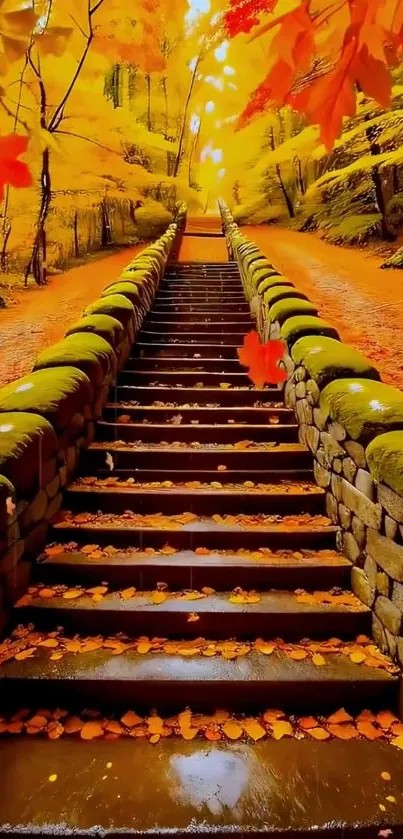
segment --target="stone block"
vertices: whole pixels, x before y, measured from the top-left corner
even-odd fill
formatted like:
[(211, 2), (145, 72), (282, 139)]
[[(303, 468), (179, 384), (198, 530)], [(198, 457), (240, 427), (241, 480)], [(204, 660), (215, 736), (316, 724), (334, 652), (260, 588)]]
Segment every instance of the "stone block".
[(48, 458), (43, 464), (40, 472), (41, 486), (44, 487), (53, 480), (57, 472), (59, 467), (58, 458)]
[(400, 611), (392, 602), (389, 598), (379, 595), (375, 602), (375, 611), (376, 615), (386, 629), (394, 635), (399, 635), (401, 630), (402, 620), (402, 616)]
[(377, 645), (383, 652), (388, 653), (388, 647), (385, 629), (382, 623), (374, 612), (372, 615), (372, 632), (374, 640)]
[(342, 472), (342, 462), (340, 458), (334, 458), (333, 463), (333, 469), (336, 474), (341, 474)]
[(65, 464), (60, 467), (59, 471), (60, 485), (62, 488), (66, 486), (68, 479), (67, 467), (66, 464)]
[(44, 518), (48, 504), (48, 496), (45, 489), (41, 489), (36, 495), (26, 509), (20, 520), (22, 532), (26, 532), (30, 530), (33, 525)]
[(317, 450), (319, 442), (319, 432), (317, 428), (313, 425), (309, 425), (306, 432), (306, 442), (308, 447), (314, 455)]
[(298, 381), (295, 388), (296, 396), (298, 399), (305, 398), (306, 396), (306, 387), (305, 382), (301, 381)]
[(387, 515), (385, 515), (385, 519), (384, 524), (385, 534), (388, 538), (393, 540), (396, 536), (398, 526), (396, 521)]
[(367, 552), (374, 560), (381, 569), (385, 571), (392, 579), (403, 583), (403, 547), (384, 536), (380, 534), (375, 530), (369, 528), (367, 532), (367, 543), (366, 548)]
[(344, 427), (339, 423), (335, 421), (336, 422), (331, 422), (328, 426), (328, 430), (331, 435), (337, 441), (344, 441), (346, 438), (346, 431)]
[(66, 463), (68, 475), (71, 476), (75, 471), (77, 466), (78, 460), (78, 454), (76, 446), (72, 445), (67, 448), (66, 453)]
[(298, 434), (298, 438), (300, 443), (305, 446), (307, 445), (306, 440), (306, 435), (308, 426), (304, 423), (302, 423), (299, 427)]
[(371, 501), (359, 490), (347, 481), (342, 478), (342, 502), (350, 509), (369, 527), (379, 530), (381, 523), (382, 510), (380, 505)]
[(403, 666), (403, 637), (398, 637), (397, 640), (397, 659), (400, 665)]
[(313, 414), (314, 422), (317, 428), (321, 431), (325, 429), (327, 420), (326, 416), (320, 409), (315, 407), (313, 410)]
[(341, 501), (342, 497), (342, 479), (337, 475), (333, 474), (331, 478), (331, 489), (333, 494), (338, 501)]
[(347, 508), (341, 503), (339, 505), (339, 516), (341, 525), (344, 530), (348, 530), (350, 526), (351, 522), (352, 515), (351, 511)]
[(284, 394), (285, 405), (288, 407), (294, 408), (296, 404), (296, 400), (295, 385), (293, 381), (289, 381), (285, 383)]
[(354, 536), (361, 550), (363, 549), (365, 544), (366, 538), (366, 528), (362, 521), (357, 516), (353, 515), (351, 529)]
[(347, 452), (352, 459), (359, 468), (366, 468), (367, 466), (365, 454), (365, 450), (363, 446), (357, 442), (352, 440), (346, 440), (344, 443), (344, 447)]
[(47, 494), (50, 499), (54, 497), (54, 496), (58, 490), (60, 485), (60, 479), (59, 474), (56, 474), (56, 475), (50, 483), (46, 485), (45, 490)]
[(357, 467), (353, 460), (349, 457), (345, 457), (343, 461), (343, 475), (350, 483), (354, 483), (356, 472), (357, 474)]
[(392, 590), (392, 601), (393, 603), (403, 615), (403, 585), (394, 580)]
[(326, 492), (326, 511), (327, 515), (331, 520), (334, 524), (338, 524), (338, 508), (337, 501), (331, 492)]
[(361, 551), (353, 535), (349, 532), (345, 532), (343, 536), (343, 549), (345, 554), (350, 561), (355, 565), (356, 565), (358, 561), (361, 554)]
[(25, 537), (24, 559), (36, 559), (43, 550), (46, 545), (49, 525), (46, 519), (36, 525)]
[(307, 373), (306, 369), (302, 366), (298, 366), (295, 370), (294, 375), (296, 382), (301, 382), (305, 380)]
[(396, 658), (397, 648), (397, 637), (392, 634), (385, 627), (385, 633), (388, 649), (389, 655), (394, 659)]
[(321, 431), (320, 438), (321, 444), (327, 453), (332, 459), (335, 457), (344, 457), (345, 453), (343, 448), (331, 434), (325, 431)]
[(59, 511), (62, 505), (63, 497), (62, 492), (58, 492), (56, 496), (52, 500), (49, 505), (46, 511), (46, 517), (47, 521), (51, 521), (53, 518)]
[(0, 560), (0, 574), (6, 574), (16, 567), (20, 561), (23, 555), (24, 551), (24, 540), (20, 539), (12, 544), (7, 550), (4, 554)]
[(354, 567), (351, 574), (351, 583), (353, 592), (363, 603), (369, 607), (372, 607), (375, 599), (375, 589), (372, 587), (368, 578), (364, 571), (360, 568)]
[(331, 478), (331, 472), (323, 468), (315, 459), (314, 464), (314, 474), (316, 482), (319, 486), (323, 488), (327, 488), (330, 484)]
[(364, 564), (364, 570), (370, 583), (371, 587), (375, 590), (376, 586), (376, 581), (378, 570), (377, 564), (376, 563), (371, 556), (367, 555)]
[(32, 563), (24, 560), (19, 562), (14, 569), (4, 576), (3, 581), (5, 602), (9, 608), (25, 593), (30, 583), (32, 571)]
[(306, 393), (308, 401), (311, 406), (315, 406), (319, 404), (320, 391), (318, 386), (314, 380), (310, 379), (306, 383)]
[(378, 571), (376, 578), (376, 588), (378, 593), (388, 598), (389, 598), (390, 594), (390, 579), (387, 574), (383, 571)]
[(359, 468), (356, 475), (355, 480), (355, 485), (357, 489), (365, 495), (372, 501), (374, 497), (374, 483), (370, 473), (366, 470)]
[(378, 499), (379, 501), (390, 516), (397, 522), (402, 523), (403, 521), (403, 497), (394, 492), (394, 491), (384, 484), (379, 483), (378, 488)]

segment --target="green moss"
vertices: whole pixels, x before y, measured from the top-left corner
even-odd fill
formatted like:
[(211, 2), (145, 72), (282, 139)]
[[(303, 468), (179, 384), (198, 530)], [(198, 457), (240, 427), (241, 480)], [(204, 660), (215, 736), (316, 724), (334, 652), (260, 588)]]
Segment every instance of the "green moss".
[(55, 428), (63, 431), (67, 428), (73, 414), (84, 409), (84, 406), (91, 403), (93, 397), (91, 384), (87, 376), (80, 370), (72, 366), (63, 366), (37, 370), (23, 377), (0, 389), (0, 413), (9, 412), (27, 412), (37, 414), (49, 420)]
[(303, 364), (320, 387), (335, 379), (350, 378), (354, 376), (376, 380), (380, 378), (379, 373), (365, 356), (354, 349), (332, 338), (321, 336), (306, 336), (298, 340), (292, 347), (291, 355), (296, 364)]
[(53, 367), (69, 366), (76, 367), (84, 372), (88, 377), (93, 385), (100, 385), (106, 375), (116, 368), (116, 356), (110, 344), (103, 338), (97, 335), (83, 332), (68, 336), (45, 350), (37, 357), (34, 366), (35, 370)]
[(0, 415), (0, 467), (3, 478), (8, 479), (18, 492), (23, 495), (38, 487), (43, 464), (49, 459), (55, 457), (58, 450), (58, 441), (54, 430), (49, 421), (33, 413), (15, 412), (5, 412)]
[(290, 347), (300, 338), (306, 335), (325, 335), (337, 339), (339, 338), (337, 331), (328, 323), (320, 318), (306, 315), (302, 316), (295, 316), (288, 319), (284, 322), (281, 328), (281, 336), (287, 343)]
[(393, 431), (379, 435), (370, 442), (366, 449), (366, 457), (369, 470), (373, 478), (378, 482), (384, 483), (398, 494), (403, 496), (403, 431)]
[(77, 333), (86, 332), (97, 335), (105, 339), (115, 350), (124, 339), (124, 331), (120, 322), (115, 318), (109, 315), (99, 314), (97, 315), (89, 315), (80, 319), (73, 324), (66, 333), (67, 336)]
[(131, 302), (125, 296), (118, 294), (114, 294), (104, 298), (100, 298), (88, 306), (84, 311), (84, 315), (101, 314), (106, 314), (116, 318), (122, 325), (125, 330), (132, 322), (134, 317), (134, 308)]
[(269, 316), (271, 321), (278, 321), (281, 325), (286, 319), (296, 315), (308, 315), (317, 316), (318, 312), (317, 308), (309, 301), (293, 297), (273, 303), (269, 311)]
[(274, 269), (268, 268), (260, 268), (253, 273), (251, 277), (253, 285), (258, 288), (262, 281), (267, 279), (278, 278), (280, 275)]
[(396, 429), (403, 429), (403, 393), (395, 388), (380, 382), (362, 378), (353, 378), (333, 381), (326, 386), (320, 397), (320, 407), (325, 414), (345, 427), (350, 437), (355, 440), (369, 440), (383, 432)]
[(124, 282), (117, 282), (107, 286), (101, 294), (101, 298), (103, 298), (115, 294), (120, 294), (127, 298), (133, 305), (138, 305), (140, 302), (140, 294), (137, 285), (133, 282), (126, 281)]
[(258, 290), (260, 293), (262, 285), (268, 283), (262, 291), (264, 301), (269, 307), (278, 300), (285, 299), (290, 297), (308, 300), (307, 299), (306, 295), (296, 290), (292, 283), (285, 277), (281, 276), (282, 285), (273, 286), (270, 278), (268, 281), (264, 280), (259, 286)]
[(258, 260), (262, 258), (261, 252), (259, 250), (255, 250), (250, 252), (244, 257), (242, 259), (244, 270), (248, 271), (251, 265)]

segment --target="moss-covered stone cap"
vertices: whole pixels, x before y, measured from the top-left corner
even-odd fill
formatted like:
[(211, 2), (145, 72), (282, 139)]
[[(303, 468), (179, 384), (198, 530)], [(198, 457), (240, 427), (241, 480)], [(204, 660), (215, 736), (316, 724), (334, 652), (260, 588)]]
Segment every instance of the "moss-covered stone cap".
[(403, 429), (403, 393), (396, 388), (378, 381), (362, 378), (332, 380), (323, 390), (320, 397), (320, 408), (326, 415), (346, 428), (347, 432), (352, 439), (368, 442), (376, 436), (386, 431), (398, 429)]
[(295, 297), (291, 297), (274, 302), (269, 310), (269, 316), (271, 321), (277, 321), (281, 324), (288, 318), (293, 316), (302, 314), (307, 315), (317, 316), (318, 312), (317, 308), (309, 301)]
[(287, 343), (290, 349), (299, 338), (307, 335), (325, 335), (339, 340), (338, 332), (327, 322), (317, 317), (306, 315), (289, 317), (283, 324), (281, 328), (281, 336)]
[(134, 306), (138, 305), (141, 301), (139, 289), (135, 283), (131, 281), (119, 281), (106, 287), (101, 294), (102, 298), (115, 294), (121, 294), (129, 300)]
[(308, 371), (312, 379), (322, 386), (335, 379), (350, 378), (354, 376), (376, 380), (380, 379), (379, 373), (366, 357), (353, 348), (338, 341), (324, 336), (306, 336), (298, 340), (292, 347), (291, 355), (296, 364), (302, 364)]
[(101, 314), (107, 314), (115, 318), (121, 323), (125, 331), (134, 318), (134, 309), (133, 305), (127, 298), (120, 294), (113, 294), (95, 301), (84, 309), (84, 315)]
[[(0, 414), (7, 412), (27, 412), (36, 414), (49, 420), (55, 429), (59, 432), (67, 429), (72, 416), (77, 412), (82, 413), (85, 406), (92, 403), (93, 395), (91, 384), (87, 375), (77, 368), (70, 366), (59, 366), (35, 371), (5, 386), (0, 389)], [(1, 415), (0, 422), (4, 422)]]
[(78, 320), (67, 330), (66, 335), (67, 336), (77, 333), (86, 332), (92, 334), (98, 335), (108, 341), (112, 348), (116, 349), (124, 339), (124, 331), (121, 323), (115, 318), (109, 315), (101, 314), (96, 315), (89, 315)]
[[(307, 300), (307, 296), (298, 291), (287, 277), (281, 276), (280, 278), (282, 282), (281, 285), (275, 286), (271, 284), (271, 280), (268, 281), (264, 280), (259, 286), (258, 291), (263, 293), (264, 302), (270, 307), (271, 305), (279, 300), (289, 298), (289, 297)], [(264, 284), (265, 288), (261, 288)], [(266, 283), (270, 283), (267, 286)]]
[(58, 450), (58, 440), (51, 423), (42, 417), (32, 413), (18, 412), (4, 412), (0, 417), (0, 469), (4, 479), (8, 479), (18, 493), (24, 494), (37, 487), (42, 467), (47, 460), (55, 456)]
[(368, 467), (373, 478), (377, 481), (385, 484), (398, 494), (403, 496), (403, 431), (393, 431), (379, 435), (370, 442), (366, 449), (366, 456)]
[(37, 358), (34, 365), (34, 370), (52, 367), (69, 366), (75, 367), (83, 371), (88, 377), (94, 386), (102, 384), (104, 377), (116, 368), (116, 357), (113, 349), (107, 341), (98, 335), (83, 332), (70, 335), (43, 351)]
[(265, 268), (261, 267), (252, 274), (252, 282), (255, 287), (259, 289), (260, 284), (267, 279), (277, 278), (277, 279), (281, 276), (275, 269), (271, 268)]

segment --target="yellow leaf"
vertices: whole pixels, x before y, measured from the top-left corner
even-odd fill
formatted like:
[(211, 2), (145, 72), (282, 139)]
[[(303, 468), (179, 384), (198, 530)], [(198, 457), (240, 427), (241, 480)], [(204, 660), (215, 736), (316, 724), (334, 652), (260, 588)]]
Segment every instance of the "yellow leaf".
[(259, 652), (264, 654), (265, 655), (270, 655), (274, 652), (275, 648), (273, 645), (267, 644), (260, 644), (257, 648)]
[(126, 600), (131, 599), (136, 593), (136, 588), (132, 586), (127, 588), (120, 591), (120, 595), (121, 599)]
[(266, 731), (261, 724), (256, 721), (250, 720), (245, 720), (243, 724), (244, 730), (250, 738), (254, 740), (255, 742), (266, 736)]
[(54, 638), (48, 638), (38, 643), (38, 646), (48, 648), (57, 648), (59, 644), (58, 640)]
[(162, 718), (156, 715), (146, 718), (146, 722), (148, 726), (149, 733), (153, 735), (157, 734), (160, 735), (164, 732), (164, 724)]
[(391, 776), (389, 772), (383, 771), (381, 774), (381, 778), (386, 781), (390, 781), (391, 780)]
[(152, 602), (153, 603), (157, 605), (162, 604), (168, 598), (168, 594), (164, 591), (153, 591), (152, 594), (151, 598)]
[(390, 795), (386, 797), (386, 800), (391, 803), (396, 803), (396, 798), (394, 796)]
[(320, 654), (316, 654), (312, 656), (312, 661), (314, 665), (319, 667), (324, 666), (326, 665), (326, 661), (324, 657)]
[(144, 721), (136, 712), (130, 710), (121, 717), (120, 722), (125, 726), (131, 728), (140, 724)]
[(393, 745), (402, 750), (403, 750), (403, 735), (400, 735), (389, 742)]
[(55, 661), (56, 660), (61, 660), (63, 657), (63, 653), (61, 652), (55, 652), (51, 654), (50, 659), (51, 660)]
[(194, 613), (189, 613), (188, 617), (187, 618), (187, 622), (196, 622), (200, 620), (200, 616), (193, 612)]
[(364, 662), (366, 658), (367, 657), (365, 653), (360, 651), (356, 651), (356, 652), (351, 653), (349, 657), (352, 662), (356, 664), (360, 664)]
[(152, 647), (151, 643), (147, 642), (148, 641), (138, 642), (137, 651), (138, 653), (143, 655), (149, 653), (149, 652), (152, 648)]
[(243, 730), (241, 726), (237, 723), (233, 721), (229, 721), (222, 725), (222, 730), (224, 734), (228, 739), (233, 740), (238, 740), (242, 736)]
[(330, 735), (324, 728), (320, 727), (317, 727), (313, 728), (309, 728), (308, 732), (314, 739), (319, 740), (324, 740), (329, 739)]
[(82, 596), (84, 592), (80, 589), (68, 589), (68, 590), (64, 592), (62, 596), (64, 598), (62, 599), (72, 600)]
[(49, 776), (48, 780), (52, 783), (56, 781), (58, 776), (56, 775), (58, 774), (53, 774)]
[(159, 742), (161, 735), (159, 734), (154, 734), (149, 738), (149, 742), (152, 744), (156, 744)]
[(286, 736), (293, 736), (293, 729), (291, 723), (287, 721), (280, 720), (272, 723), (272, 735), (275, 740), (279, 740)]
[(307, 658), (307, 653), (305, 650), (299, 649), (295, 649), (297, 650), (293, 650), (288, 653), (289, 658), (296, 661), (303, 660)]
[(198, 733), (198, 728), (184, 727), (182, 728), (181, 729), (181, 736), (182, 736), (184, 740), (191, 740), (195, 738)]
[(107, 593), (108, 591), (108, 586), (95, 586), (95, 587), (87, 589), (86, 591), (88, 594), (95, 595), (103, 595)]

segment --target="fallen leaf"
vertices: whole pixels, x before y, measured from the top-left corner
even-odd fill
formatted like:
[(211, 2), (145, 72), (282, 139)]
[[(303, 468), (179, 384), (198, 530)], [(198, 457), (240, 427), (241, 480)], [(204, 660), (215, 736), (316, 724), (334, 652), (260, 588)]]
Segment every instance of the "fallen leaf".
[(31, 647), (19, 652), (14, 656), (15, 660), (20, 661), (22, 661), (33, 657), (33, 656), (36, 651), (36, 647)]
[(324, 740), (329, 739), (330, 735), (328, 731), (321, 727), (317, 726), (317, 727), (308, 729), (308, 732), (310, 736), (317, 740)]
[(329, 716), (327, 722), (331, 724), (341, 724), (347, 722), (352, 722), (353, 720), (352, 716), (346, 712), (344, 708), (341, 708), (333, 714)]
[(113, 471), (114, 467), (114, 463), (113, 458), (110, 452), (107, 452), (106, 455), (105, 460), (106, 464), (110, 470), (111, 471)]
[(391, 742), (391, 744), (400, 749), (403, 750), (403, 735), (400, 735), (389, 742)]
[(381, 773), (381, 778), (386, 781), (390, 781), (391, 780), (391, 776), (389, 772), (385, 771), (384, 771), (382, 772)]
[(47, 735), (49, 739), (54, 740), (59, 739), (63, 735), (64, 731), (64, 726), (58, 720), (53, 720), (48, 724), (47, 729)]
[(152, 647), (151, 643), (147, 642), (139, 642), (137, 646), (137, 652), (142, 655), (149, 653), (152, 648)]
[(57, 779), (58, 778), (57, 774), (53, 774), (48, 777), (49, 782), (54, 783)]
[(229, 721), (222, 725), (222, 730), (224, 734), (228, 739), (233, 740), (237, 740), (243, 735), (243, 730), (241, 726), (237, 723), (233, 721)]
[(69, 716), (66, 720), (64, 724), (64, 729), (66, 734), (74, 734), (80, 732), (84, 724), (83, 720), (76, 716)]
[(320, 654), (316, 654), (312, 656), (312, 661), (314, 665), (320, 667), (320, 666), (324, 666), (326, 665), (326, 661), (324, 657)]
[(335, 737), (342, 740), (349, 740), (357, 738), (359, 735), (357, 729), (353, 725), (349, 724), (335, 724), (331, 725), (328, 725), (328, 729), (331, 734)]
[(396, 803), (396, 798), (394, 796), (390, 795), (388, 796), (386, 796), (386, 800), (391, 803)]
[(83, 596), (83, 591), (80, 589), (69, 589), (63, 593), (62, 597), (67, 600), (71, 600), (76, 599), (79, 597)]
[[(50, 557), (59, 555), (64, 552), (64, 546), (60, 544), (55, 544), (57, 545), (48, 546), (45, 548), (45, 552), (46, 556)], [(82, 549), (83, 551), (84, 553), (84, 549)]]
[(135, 727), (143, 722), (143, 719), (135, 712), (130, 710), (121, 717), (120, 722), (125, 726), (129, 728)]
[(57, 639), (53, 638), (47, 638), (42, 641), (38, 642), (38, 646), (40, 647), (51, 648), (56, 648), (59, 646), (59, 642)]
[(272, 723), (272, 730), (271, 734), (275, 740), (279, 740), (286, 736), (293, 736), (293, 729), (291, 723), (287, 721), (280, 720)]
[(266, 735), (266, 731), (261, 724), (254, 720), (245, 720), (243, 724), (244, 730), (248, 736), (256, 742)]
[(200, 620), (200, 616), (193, 612), (194, 613), (189, 613), (188, 617), (187, 618), (187, 622), (195, 622), (199, 620)]
[(55, 593), (53, 589), (49, 588), (41, 588), (39, 592), (39, 597), (43, 599), (47, 599), (51, 598), (55, 596)]
[(356, 721), (356, 726), (359, 733), (367, 739), (371, 741), (375, 741), (383, 736), (383, 733), (381, 729), (375, 727), (372, 722), (364, 720), (362, 721)]
[(132, 586), (122, 590), (119, 592), (119, 596), (120, 596), (122, 600), (128, 600), (132, 598), (136, 593), (136, 588)]
[(104, 731), (103, 727), (100, 722), (96, 721), (90, 721), (84, 723), (81, 729), (80, 734), (81, 739), (87, 740), (91, 740), (102, 736)]
[(367, 657), (365, 653), (360, 651), (356, 651), (352, 653), (351, 653), (349, 657), (352, 662), (356, 664), (359, 664), (364, 663)]
[(161, 591), (154, 591), (151, 596), (151, 600), (153, 604), (158, 605), (162, 604), (163, 602), (167, 600), (168, 596), (167, 592)]
[(301, 650), (297, 649), (296, 650), (292, 650), (288, 653), (288, 657), (293, 660), (298, 661), (306, 659), (308, 654), (305, 650)]

